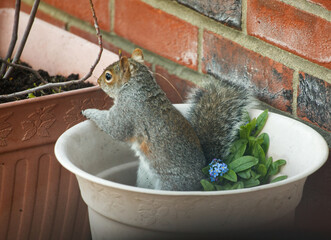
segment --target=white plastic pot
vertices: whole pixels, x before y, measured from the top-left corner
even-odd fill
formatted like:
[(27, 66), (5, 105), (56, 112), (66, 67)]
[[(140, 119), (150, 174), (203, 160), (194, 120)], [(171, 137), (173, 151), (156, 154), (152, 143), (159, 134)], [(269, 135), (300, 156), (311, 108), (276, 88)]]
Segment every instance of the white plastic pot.
[[(58, 140), (55, 147), (55, 155), (62, 165), (77, 176), (82, 196), (89, 209), (89, 216), (93, 239), (158, 239), (162, 236), (168, 238), (188, 233), (194, 236), (200, 233), (204, 235), (213, 233), (249, 230), (265, 230), (267, 226), (283, 227), (292, 222), (295, 209), (301, 200), (303, 188), (306, 178), (322, 166), (327, 159), (328, 149), (326, 142), (315, 130), (295, 120), (273, 113), (269, 113), (269, 117), (263, 132), (267, 132), (270, 137), (270, 144), (269, 155), (275, 159), (286, 159), (287, 163), (282, 169), (281, 174), (288, 175), (288, 179), (278, 182), (261, 186), (245, 189), (225, 191), (205, 192), (196, 191), (192, 192), (164, 191), (145, 189), (135, 187), (136, 173), (138, 161), (131, 149), (125, 144), (114, 141), (107, 135), (98, 129), (94, 123), (90, 121), (83, 122), (66, 131)], [(257, 117), (261, 110), (252, 110), (250, 115)], [(176, 105), (183, 113), (186, 109), (187, 105)]]

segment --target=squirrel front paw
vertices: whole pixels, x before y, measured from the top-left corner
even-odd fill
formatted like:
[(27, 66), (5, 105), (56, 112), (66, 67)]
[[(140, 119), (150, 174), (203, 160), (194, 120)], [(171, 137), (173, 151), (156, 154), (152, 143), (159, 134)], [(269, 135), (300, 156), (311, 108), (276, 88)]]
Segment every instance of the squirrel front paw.
[(99, 128), (105, 132), (109, 132), (108, 110), (89, 109), (86, 109), (81, 112), (87, 119), (88, 119), (94, 122)]
[(94, 115), (95, 114), (93, 114), (96, 109), (84, 109), (86, 110), (82, 110), (81, 113), (82, 115), (89, 119)]
[(108, 110), (89, 109), (86, 109), (81, 112), (87, 119), (89, 119), (95, 121), (97, 123), (102, 122), (107, 119)]

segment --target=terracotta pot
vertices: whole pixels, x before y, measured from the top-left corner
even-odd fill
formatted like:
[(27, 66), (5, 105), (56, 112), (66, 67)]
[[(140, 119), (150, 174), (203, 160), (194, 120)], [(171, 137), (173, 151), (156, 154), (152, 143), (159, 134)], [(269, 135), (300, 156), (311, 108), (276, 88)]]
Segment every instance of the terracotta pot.
[[(70, 171), (76, 174), (83, 198), (89, 208), (89, 215), (93, 239), (158, 239), (162, 237), (169, 239), (187, 234), (191, 237), (201, 236), (200, 240), (210, 235), (224, 236), (224, 233), (263, 232), (267, 230), (278, 230), (287, 228), (293, 223), (295, 209), (301, 200), (303, 187), (307, 177), (321, 167), (327, 159), (328, 153), (328, 147), (324, 139), (313, 129), (295, 120), (273, 113), (269, 113), (269, 117), (263, 131), (268, 133), (271, 139), (269, 153), (274, 159), (287, 159), (287, 164), (281, 169), (281, 175), (288, 175), (288, 179), (274, 183), (245, 189), (210, 192), (197, 191), (193, 192), (165, 191), (146, 189), (135, 187), (136, 175), (138, 160), (128, 145), (113, 140), (106, 134), (98, 129), (92, 121), (85, 121), (66, 131), (57, 141), (55, 148), (55, 154), (60, 163)], [(250, 114), (255, 117), (260, 114), (261, 110), (252, 110)], [(185, 114), (187, 106), (179, 104), (178, 108)]]
[[(89, 88), (8, 103), (0, 104), (0, 239), (87, 239), (91, 238), (86, 206), (81, 199), (76, 177), (58, 164), (53, 152), (55, 141), (65, 130), (84, 120), (80, 113), (82, 109), (94, 107), (99, 108), (110, 108), (111, 100), (96, 86)], [(81, 77), (89, 70), (99, 51), (99, 47), (85, 40), (40, 20), (36, 18), (21, 59), (30, 64), (36, 69), (44, 69), (52, 75), (57, 74), (67, 75), (78, 72)], [(10, 40), (14, 13), (14, 9), (0, 9), (0, 56), (4, 56)], [(97, 76), (102, 72), (102, 68), (119, 58), (105, 49), (101, 60), (93, 75)], [(21, 13), (20, 20), (20, 37), (27, 21), (28, 15)], [(95, 78), (88, 80), (95, 83)]]

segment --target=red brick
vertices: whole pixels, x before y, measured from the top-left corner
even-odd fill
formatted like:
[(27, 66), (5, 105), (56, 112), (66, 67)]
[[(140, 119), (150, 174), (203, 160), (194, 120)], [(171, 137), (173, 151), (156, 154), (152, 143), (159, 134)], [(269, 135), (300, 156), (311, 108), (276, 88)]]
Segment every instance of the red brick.
[(208, 73), (218, 78), (223, 78), (236, 83), (248, 86), (252, 83), (252, 86), (258, 98), (263, 101), (281, 110), (291, 112), (292, 110), (291, 104), (293, 97), (292, 81), (293, 77), (293, 70), (281, 64), (259, 54), (247, 49), (236, 43), (212, 32), (206, 31), (204, 32), (203, 55), (203, 72)]
[[(40, 10), (38, 10), (36, 16), (36, 17), (45, 21), (51, 24), (59, 27), (63, 29), (65, 29), (65, 23), (52, 17), (45, 13)], [(22, 3), (21, 7), (21, 11), (23, 11), (29, 14), (31, 10), (32, 7), (29, 5)]]
[(15, 6), (15, 1), (11, 0), (1, 0), (0, 3), (0, 8), (14, 8)]
[[(94, 24), (92, 14), (88, 0), (72, 0), (68, 1), (62, 0), (63, 1), (55, 0), (45, 0), (43, 1), (57, 8), (66, 12), (67, 13), (92, 24)], [(94, 0), (93, 2), (99, 26), (104, 30), (109, 31), (110, 29), (110, 14), (109, 5), (108, 1), (102, 0), (103, 1), (98, 1)]]
[(330, 45), (331, 39), (330, 35), (331, 29), (331, 23), (319, 17), (303, 11), (279, 1), (275, 0), (263, 1), (265, 0), (252, 0), (247, 2), (247, 30), (248, 34), (259, 38), (277, 46), (325, 67), (331, 68), (331, 49)]
[(168, 72), (167, 70), (162, 67), (157, 65), (155, 68), (155, 78), (157, 82), (163, 90), (164, 91), (165, 91), (168, 98), (172, 103), (183, 103), (183, 102), (192, 88), (196, 87), (196, 85), (191, 82), (181, 78)]
[(329, 0), (306, 0), (309, 2), (316, 3), (316, 4), (321, 6), (330, 11), (331, 11), (331, 1)]
[(297, 100), (298, 104), (297, 109), (297, 115), (304, 120), (309, 122), (320, 127), (321, 128), (331, 132), (331, 100), (330, 95), (331, 89), (331, 85), (323, 80), (302, 72), (300, 72), (299, 77), (298, 96)]
[(138, 0), (116, 0), (115, 5), (115, 22), (114, 29), (115, 33), (125, 38), (142, 47), (178, 63), (196, 70), (197, 68), (197, 52), (198, 28), (172, 15), (166, 13), (159, 9), (154, 8), (149, 5)]

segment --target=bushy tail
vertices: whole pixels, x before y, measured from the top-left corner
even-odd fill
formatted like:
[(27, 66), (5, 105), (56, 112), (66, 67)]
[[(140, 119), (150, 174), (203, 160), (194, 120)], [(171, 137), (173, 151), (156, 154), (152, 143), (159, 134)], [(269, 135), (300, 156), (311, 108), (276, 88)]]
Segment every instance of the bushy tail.
[(244, 123), (245, 115), (249, 109), (255, 105), (255, 100), (250, 90), (223, 80), (217, 80), (217, 82), (210, 82), (201, 89), (195, 89), (189, 98), (188, 102), (193, 104), (193, 105), (189, 112), (188, 117), (200, 141), (206, 159), (209, 163), (214, 158), (224, 159), (228, 155), (230, 146), (235, 139), (237, 135), (239, 127)]

